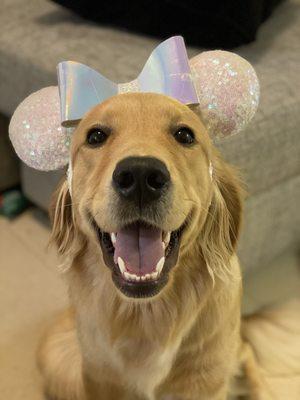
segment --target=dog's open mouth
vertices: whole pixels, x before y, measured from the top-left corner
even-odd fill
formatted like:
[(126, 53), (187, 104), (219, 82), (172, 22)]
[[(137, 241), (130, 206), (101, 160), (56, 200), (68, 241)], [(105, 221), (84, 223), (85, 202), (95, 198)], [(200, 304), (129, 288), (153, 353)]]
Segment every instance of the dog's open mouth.
[(102, 250), (105, 263), (113, 271), (113, 281), (125, 296), (138, 298), (145, 297), (150, 297), (156, 295), (166, 284), (168, 280), (168, 274), (172, 267), (176, 264), (178, 256), (180, 240), (183, 229), (183, 226), (178, 230), (171, 232), (164, 232), (160, 228), (149, 225), (141, 221), (137, 221), (120, 229), (119, 231), (112, 233), (102, 232), (94, 221), (94, 224)]

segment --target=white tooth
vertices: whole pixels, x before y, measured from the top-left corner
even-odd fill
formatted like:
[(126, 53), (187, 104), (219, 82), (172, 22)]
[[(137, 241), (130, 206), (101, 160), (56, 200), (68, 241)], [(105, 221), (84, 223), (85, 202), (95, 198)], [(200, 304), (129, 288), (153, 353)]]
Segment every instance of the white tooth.
[(141, 276), (141, 281), (145, 281), (146, 279), (145, 275)]
[(156, 280), (158, 276), (158, 272), (155, 272), (151, 274), (151, 279), (155, 280), (155, 278)]
[(135, 275), (136, 282), (137, 280), (139, 282), (141, 278), (140, 276)]
[(165, 260), (165, 257), (162, 257), (158, 263), (157, 263), (156, 267), (156, 271), (159, 275), (160, 274), (163, 268)]
[(166, 245), (165, 242), (162, 242), (163, 249), (165, 250), (166, 249)]
[(111, 233), (111, 240), (114, 245), (116, 242), (116, 234), (115, 233)]
[(126, 280), (129, 280), (131, 275), (132, 274), (127, 273), (129, 272), (124, 272), (124, 276)]
[(172, 233), (168, 232), (165, 237), (164, 240), (164, 242), (166, 246), (167, 247), (170, 241), (171, 234)]
[(151, 279), (151, 275), (149, 274), (145, 274), (147, 275), (144, 275), (146, 280)]
[(124, 261), (123, 260), (121, 257), (118, 257), (118, 265), (120, 270), (122, 274), (125, 273), (126, 270)]

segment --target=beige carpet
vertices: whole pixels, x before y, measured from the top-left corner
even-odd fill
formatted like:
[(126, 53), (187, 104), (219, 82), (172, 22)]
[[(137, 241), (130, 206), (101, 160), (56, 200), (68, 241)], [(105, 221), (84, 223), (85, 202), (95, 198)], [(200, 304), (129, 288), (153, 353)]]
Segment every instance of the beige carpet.
[[(59, 263), (54, 249), (46, 250), (49, 234), (49, 230), (40, 222), (43, 216), (33, 209), (28, 211), (12, 222), (0, 217), (0, 370), (0, 400), (44, 400), (40, 377), (35, 364), (35, 352), (40, 335), (51, 316), (66, 305), (66, 290), (58, 271), (57, 267)], [(258, 306), (268, 304), (288, 298), (296, 293), (300, 294), (300, 275), (298, 271), (298, 260), (290, 255), (279, 260), (268, 268), (264, 268), (253, 276), (247, 277), (245, 284), (244, 311), (249, 312), (256, 310)], [(276, 382), (277, 386), (281, 387), (280, 381)], [(279, 400), (292, 400), (283, 398)]]
[(54, 250), (47, 252), (46, 248), (49, 236), (49, 231), (33, 217), (31, 212), (27, 212), (12, 222), (0, 217), (0, 313), (1, 317), (0, 332), (0, 400), (43, 400), (40, 378), (35, 363), (35, 350), (43, 328), (52, 314), (61, 308), (66, 303), (65, 288), (58, 275), (56, 267), (58, 263)]

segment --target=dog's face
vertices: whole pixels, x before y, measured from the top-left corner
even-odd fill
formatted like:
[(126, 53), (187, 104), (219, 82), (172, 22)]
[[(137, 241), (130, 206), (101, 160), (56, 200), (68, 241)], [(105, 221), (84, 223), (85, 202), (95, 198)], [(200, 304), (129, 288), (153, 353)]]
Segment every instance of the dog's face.
[(88, 238), (97, 237), (97, 244), (101, 249), (104, 263), (111, 271), (113, 281), (118, 290), (128, 297), (151, 297), (158, 294), (165, 286), (177, 263), (179, 254), (186, 252), (193, 243), (204, 223), (211, 203), (213, 190), (210, 166), (213, 149), (205, 128), (196, 114), (186, 106), (163, 95), (146, 93), (134, 93), (115, 96), (91, 110), (81, 121), (74, 134), (71, 151), (72, 161), (72, 202), (77, 223)]

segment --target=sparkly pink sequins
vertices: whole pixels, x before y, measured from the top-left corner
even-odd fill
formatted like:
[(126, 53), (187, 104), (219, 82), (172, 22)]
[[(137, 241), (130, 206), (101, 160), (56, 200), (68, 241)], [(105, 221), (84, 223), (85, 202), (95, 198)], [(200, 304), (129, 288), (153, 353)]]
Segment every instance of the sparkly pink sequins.
[(55, 170), (63, 167), (68, 163), (69, 157), (69, 148), (72, 130), (61, 127), (60, 110), (60, 101), (57, 87), (47, 87), (32, 94), (23, 101), (18, 107), (14, 113), (9, 126), (9, 135), (16, 152), (22, 161), (31, 167), (42, 171)]
[(225, 137), (239, 132), (252, 118), (257, 110), (259, 99), (259, 82), (253, 67), (244, 59), (236, 54), (224, 51), (208, 51), (200, 54), (193, 58), (190, 62), (191, 69), (196, 90), (198, 95), (202, 118), (212, 137)]

